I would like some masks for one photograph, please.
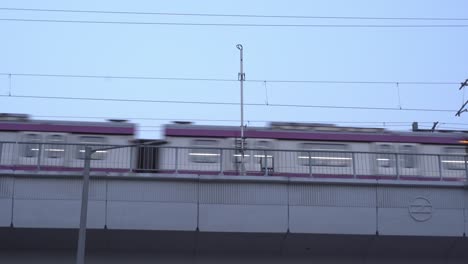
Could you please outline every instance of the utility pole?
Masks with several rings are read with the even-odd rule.
[[[245,175],[244,154],[244,123],[243,102],[243,83],[245,79],[245,74],[243,71],[243,47],[240,43],[235,46],[240,50],[240,71],[238,75],[238,78],[240,82],[240,123],[241,143],[241,175]]]

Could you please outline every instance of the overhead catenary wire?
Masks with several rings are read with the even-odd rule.
[[[201,78],[179,77],[168,77],[146,76],[137,76],[125,75],[121,76],[117,75],[95,75],[73,74],[53,74],[31,73],[5,73],[1,72],[0,75],[8,75],[22,77],[46,77],[46,78],[50,77],[55,78],[53,77],[60,78],[74,78],[97,79],[111,79],[144,80],[161,80],[184,81],[209,81],[218,82],[216,81],[223,82],[236,82],[239,80],[235,79],[209,78]]]
[[[272,80],[268,82],[303,83],[321,83],[344,84],[354,83],[359,84],[393,84],[395,83],[413,85],[444,85],[459,84],[459,82],[408,82],[408,83],[397,81],[393,82],[389,82],[385,81],[384,82],[362,81],[341,81],[299,80]],[[225,81],[229,82],[234,81],[238,81],[233,79],[214,79],[192,78],[157,78],[160,80],[169,80],[192,81]],[[371,109],[364,106],[364,108],[360,107],[348,108],[354,106],[346,106],[342,107],[336,106],[323,106],[301,105],[283,105],[279,104],[277,105],[271,105],[269,106],[292,107],[321,107],[326,108],[333,107],[351,109]],[[400,108],[375,108],[372,110],[392,110],[415,111],[423,110],[424,111],[436,111],[440,110],[445,111],[451,111],[453,110],[435,109],[401,109],[401,103],[399,103]],[[197,16],[202,15],[221,15],[232,16],[228,14],[194,14],[172,13],[158,13],[161,15],[171,15],[178,16],[193,15]],[[468,20],[463,18],[456,19],[456,18],[453,19],[447,18],[447,20]],[[193,102],[172,102],[168,101],[167,103],[195,103]],[[263,82],[266,80],[249,80],[252,82]],[[412,19],[405,18],[401,18],[401,20],[418,20],[418,18]],[[349,17],[344,19],[358,19],[358,17]],[[399,19],[397,18],[375,18],[378,19]],[[434,20],[442,20],[445,18],[434,18]],[[429,18],[423,18],[420,20],[432,20]],[[102,78],[114,78],[107,76],[102,76]],[[308,17],[313,19],[313,16],[305,16],[302,18]],[[320,17],[323,18],[338,18],[336,17]],[[42,9],[41,11],[46,11],[50,12],[50,10]],[[23,10],[26,11],[34,11],[33,9]],[[213,102],[199,102],[202,103],[207,103],[211,104]],[[5,10],[9,8],[0,8],[0,10]],[[368,17],[365,17],[361,19],[372,19]],[[141,77],[136,76],[138,77],[133,79],[141,79]],[[80,12],[88,12],[82,10],[78,10]],[[147,80],[152,79],[156,79],[151,77]],[[257,17],[263,17],[261,14]],[[111,100],[116,100],[112,98],[108,98]],[[295,26],[293,25],[284,25],[287,26]],[[464,27],[468,25],[460,25]],[[267,25],[259,25],[262,26],[269,26]],[[122,79],[129,79],[127,78],[119,78]],[[76,10],[70,10],[75,12]],[[96,10],[92,11],[96,13]],[[269,15],[264,17],[270,17]],[[288,15],[283,17],[289,17]],[[295,16],[291,16],[292,19]],[[100,76],[95,78],[101,78]],[[81,100],[80,98],[75,100]],[[263,105],[262,103],[257,105]],[[413,26],[418,26],[416,25],[410,25]],[[295,17],[299,18],[300,16]],[[58,10],[54,10],[54,12]],[[271,16],[272,18],[275,16]],[[266,100],[268,101],[268,97]]]
[[[64,100],[96,101],[122,102],[143,103],[156,103],[179,104],[213,105],[218,105],[237,106],[240,104],[236,102],[206,101],[192,101],[170,100],[133,99],[105,98],[77,97],[55,96],[22,95],[0,95],[2,97],[32,99],[41,99]],[[456,110],[450,109],[442,109],[420,108],[406,108],[384,107],[349,106],[327,105],[290,104],[273,104],[271,103],[267,105],[263,103],[243,103],[247,106],[281,107],[298,108],[313,108],[336,109],[361,110],[372,110],[395,111],[408,111],[431,112],[453,112]]]
[[[114,79],[137,80],[153,80],[176,81],[190,81],[213,82],[238,82],[238,79],[222,78],[207,78],[185,77],[154,76],[121,75],[98,75],[76,74],[55,74],[33,73],[12,73],[0,72],[0,75],[8,76],[25,77],[59,78],[71,78],[94,79]],[[272,80],[264,79],[246,79],[245,82],[266,83],[264,82],[273,83],[305,83],[328,84],[353,84],[376,85],[394,85],[397,83],[400,85],[457,85],[461,82],[447,81],[394,81],[386,80],[382,81],[364,80],[288,80],[270,79]]]
[[[248,18],[266,18],[289,19],[329,19],[352,20],[406,20],[429,21],[468,21],[468,18],[458,17],[388,17],[366,16],[323,16],[301,15],[274,15],[252,14],[237,14],[215,13],[187,13],[165,12],[153,12],[131,11],[122,11],[100,10],[88,10],[66,9],[51,9],[29,8],[0,7],[0,10],[7,11],[17,11],[40,12],[77,13],[102,14],[135,15],[171,16],[183,16],[206,17],[225,17]]]
[[[0,18],[0,21],[21,22],[55,23],[64,23],[87,24],[101,24],[138,25],[169,26],[192,26],[201,27],[205,26],[212,27],[261,27],[263,28],[268,27],[273,28],[277,27],[284,28],[360,28],[463,28],[461,29],[468,28],[468,24],[270,24],[248,23],[204,23],[182,22],[161,22],[139,21],[128,21],[82,20],[49,19],[39,19],[17,18]]]

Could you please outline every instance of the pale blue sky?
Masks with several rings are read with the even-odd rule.
[[[244,47],[246,79],[277,80],[425,81],[461,82],[468,77],[468,28],[258,28],[182,26],[75,24],[0,21],[0,73],[17,73],[108,75],[236,79],[239,68],[239,52],[235,46],[240,42]],[[155,12],[325,16],[422,17],[467,17],[468,1],[459,0],[375,1],[368,0],[356,1],[335,0],[313,1],[53,1],[12,1],[2,0],[0,7],[64,9]],[[20,77],[12,76],[11,91],[12,95],[27,95],[172,100],[239,102],[239,84],[235,82],[210,82]],[[400,85],[400,101],[403,108],[455,109],[453,112],[419,112],[246,106],[245,111],[246,122],[254,120],[320,122],[335,121],[422,122],[467,123],[468,112],[458,118],[453,116],[464,100],[458,85]],[[239,119],[239,107],[235,106],[49,100],[0,97],[0,112],[26,113],[36,118],[48,119],[41,116],[75,116],[127,118],[132,117],[170,119]],[[268,103],[284,104],[333,105],[383,107],[400,107],[396,85],[267,83]],[[238,18],[213,18],[54,13],[41,13],[0,10],[0,18],[136,21],[213,23],[336,24],[380,23],[421,24],[434,24],[437,22],[399,21],[351,21],[299,19],[295,20]],[[247,82],[245,86],[245,102],[263,103],[267,100],[264,84]],[[170,121],[143,120],[135,119],[140,128],[142,138],[159,137],[158,126]],[[0,95],[9,94],[9,76],[0,76]],[[237,122],[205,122],[195,123],[237,125]],[[467,126],[451,124],[444,127],[468,128]],[[409,124],[392,129],[410,129]],[[452,24],[468,24],[468,21],[456,21]],[[248,125],[264,125],[251,121]],[[75,120],[100,120],[87,118]]]

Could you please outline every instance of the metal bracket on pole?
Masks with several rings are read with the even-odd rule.
[[[464,108],[468,103],[468,99],[461,107],[457,112],[455,115],[455,116],[459,116],[462,114],[460,113],[467,112],[468,110]],[[463,89],[464,87],[468,87],[468,79],[467,79],[463,82],[462,82],[459,88],[459,90]]]
[[[463,83],[462,81],[460,88],[459,86],[459,90],[460,90],[466,86],[468,86],[468,79],[466,79]]]
[[[438,120],[437,122],[434,122],[432,128],[431,127],[431,132],[435,132],[435,130],[438,124],[439,124]]]
[[[459,116],[462,114],[460,113],[467,112],[468,110],[466,109],[464,109],[467,104],[468,104],[468,99],[461,107],[457,112],[455,115],[455,116]]]

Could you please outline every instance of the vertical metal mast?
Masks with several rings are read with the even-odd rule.
[[[243,71],[243,47],[240,43],[235,46],[240,50],[240,73],[238,74],[238,78],[240,82],[240,112],[241,118],[240,122],[241,142],[241,175],[245,175],[244,156],[244,123],[243,102],[243,83],[245,79],[245,74]]]
[[[84,167],[83,182],[81,202],[80,227],[79,225],[79,235],[77,251],[76,260],[76,264],[85,264],[85,254],[86,236],[86,232],[88,205],[88,201],[90,170],[90,166],[92,151],[91,147],[87,146],[85,148],[85,156]]]

